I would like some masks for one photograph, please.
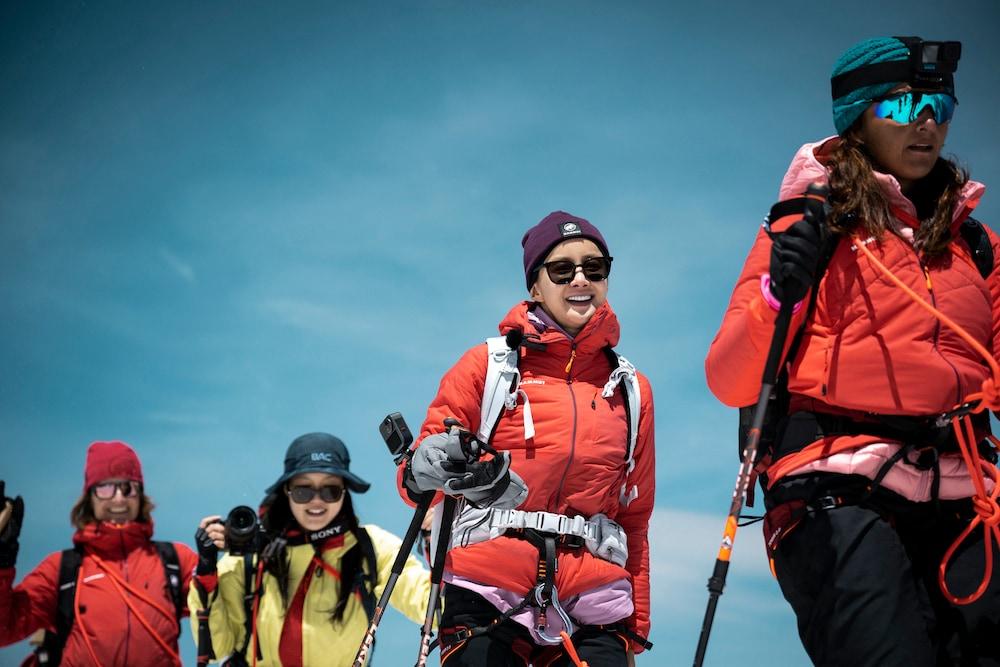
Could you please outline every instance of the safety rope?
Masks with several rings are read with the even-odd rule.
[[[589,667],[588,663],[580,659],[569,634],[564,630],[560,632],[560,634],[564,647],[565,652],[575,667]]]
[[[980,457],[970,416],[988,410],[1000,410],[1000,366],[987,350],[957,323],[929,303],[904,283],[877,259],[861,240],[855,237],[851,240],[878,270],[904,292],[912,301],[926,310],[970,345],[988,364],[992,376],[983,381],[980,391],[969,394],[957,408],[963,410],[951,418],[960,453],[967,468],[974,488],[972,502],[976,515],[943,556],[938,573],[938,583],[945,598],[954,605],[967,605],[979,599],[990,583],[993,566],[993,539],[1000,545],[1000,506],[997,499],[1000,494],[1000,483],[996,466],[983,461]],[[945,578],[947,568],[956,550],[980,523],[983,527],[985,559],[984,574],[977,589],[968,596],[960,597],[951,593]],[[984,476],[988,477],[995,483],[992,492],[988,494],[985,489]],[[932,290],[930,274],[924,270],[928,289]],[[1000,446],[1000,441],[990,434],[989,438],[995,446]]]
[[[143,601],[168,618],[178,623],[175,612],[167,610],[151,598],[125,581],[96,554],[91,554],[92,559],[99,569],[103,571],[129,609],[154,640],[178,666],[182,664],[180,657],[156,631],[145,617],[134,605],[126,593],[129,593]],[[88,649],[96,664],[98,664],[92,645],[84,632]],[[77,600],[80,592],[80,582],[78,580],[76,596]]]
[[[83,617],[78,614],[79,606],[79,598],[83,580],[82,573],[83,568],[79,567],[77,574],[77,579],[75,587],[73,611],[80,628],[86,646],[95,667],[101,667],[101,663],[97,658],[96,653],[89,638],[89,634],[86,628]]]

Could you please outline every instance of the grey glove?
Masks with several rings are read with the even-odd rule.
[[[457,433],[441,433],[426,436],[414,452],[408,468],[408,475],[411,479],[416,491],[423,492],[442,490],[448,491],[445,486],[448,481],[454,478],[462,478],[464,475],[446,470],[442,464],[448,461],[465,463],[466,459],[462,449],[460,438]]]
[[[462,495],[468,502],[477,507],[491,506],[501,508],[514,508],[526,498],[528,490],[524,481],[517,473],[510,470],[510,452],[504,451],[489,460],[469,463],[465,462],[444,461],[440,466],[446,471],[459,476],[445,481],[444,492],[454,495]]]

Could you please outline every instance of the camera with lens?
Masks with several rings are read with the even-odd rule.
[[[240,556],[251,553],[259,553],[263,548],[266,542],[264,529],[259,520],[256,512],[250,506],[238,506],[231,510],[224,523],[225,529],[225,548],[232,555]]]

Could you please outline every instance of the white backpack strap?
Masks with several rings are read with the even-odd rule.
[[[622,487],[619,500],[625,506],[631,503],[638,495],[637,485],[628,486],[628,478],[635,466],[634,453],[638,437],[640,409],[641,403],[641,389],[636,369],[625,357],[613,352],[618,361],[618,366],[612,370],[608,381],[603,388],[602,394],[603,398],[610,398],[618,386],[622,385],[625,396],[629,422],[629,430],[626,457],[626,479]]]
[[[494,337],[487,339],[488,353],[486,375],[481,406],[481,421],[476,435],[482,442],[488,442],[491,435],[504,410],[516,410],[518,398],[523,396],[525,440],[529,440],[535,435],[530,406],[527,395],[520,387],[521,376],[518,367],[518,350],[509,348],[505,337]]]

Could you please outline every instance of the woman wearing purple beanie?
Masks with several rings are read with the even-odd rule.
[[[652,395],[648,381],[612,349],[620,337],[619,323],[606,299],[612,260],[602,233],[588,221],[558,210],[527,231],[522,240],[525,282],[531,299],[515,305],[499,324],[500,336],[469,350],[443,378],[425,419],[412,459],[401,474],[400,493],[411,503],[422,493],[440,491],[461,498],[445,568],[446,591],[441,633],[443,664],[504,666],[588,664],[592,667],[624,666],[648,645],[649,618],[648,523],[654,500],[654,439]],[[473,464],[462,459],[462,436],[444,423],[454,419],[495,451]]]
[[[941,153],[956,106],[954,76],[961,53],[960,42],[930,42],[911,36],[861,41],[841,56],[832,73],[833,116],[838,135],[802,147],[787,171],[766,229],[759,232],[705,363],[709,387],[721,401],[735,408],[755,404],[779,315],[792,317],[783,365],[765,422],[756,468],[765,491],[765,539],[781,590],[797,616],[799,636],[816,665],[880,666],[1000,665],[1000,508],[997,504],[997,441],[990,436],[989,411],[1000,410],[1000,239],[970,215],[986,189]]]

